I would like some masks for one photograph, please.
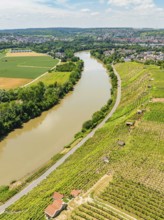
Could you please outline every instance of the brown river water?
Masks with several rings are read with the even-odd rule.
[[[69,93],[61,102],[60,104],[46,112],[45,112],[39,117],[32,120],[25,124],[22,129],[17,129],[9,134],[4,140],[0,142],[0,185],[5,184],[9,184],[12,180],[17,180],[31,173],[44,164],[53,156],[61,151],[65,145],[69,144],[77,132],[81,130],[83,122],[90,119],[93,113],[97,111],[104,105],[110,97],[110,90],[111,86],[109,78],[103,65],[91,57],[89,52],[85,51],[77,53],[77,54],[84,62],[85,67],[81,78],[75,87],[73,92]]]

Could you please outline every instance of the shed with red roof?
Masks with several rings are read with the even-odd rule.
[[[62,200],[64,197],[65,196],[57,192],[54,192],[53,197],[54,200]]]
[[[71,192],[71,196],[75,198],[76,197],[81,193],[81,190],[72,190]]]
[[[65,209],[67,205],[61,200],[56,200],[52,203],[54,204],[49,205],[45,210],[46,217],[51,218],[53,218],[60,214],[61,211]]]

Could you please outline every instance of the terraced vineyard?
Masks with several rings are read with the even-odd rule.
[[[125,212],[138,219],[151,220],[155,219],[162,220],[163,216],[162,206],[164,197],[164,144],[163,140],[164,134],[164,129],[163,118],[158,116],[164,111],[164,103],[157,104],[149,102],[152,97],[158,97],[159,92],[159,88],[163,82],[160,81],[160,85],[156,83],[156,71],[159,73],[158,78],[163,78],[159,75],[164,73],[164,71],[158,71],[158,67],[146,66],[136,63],[123,63],[115,66],[122,79],[122,98],[121,103],[117,111],[105,126],[97,132],[95,136],[86,143],[78,150],[61,166],[29,194],[25,196],[12,206],[2,215],[0,215],[0,219],[6,220],[11,219],[23,220],[36,219],[45,219],[44,214],[44,210],[47,205],[51,203],[51,195],[55,190],[69,196],[71,189],[81,189],[85,191],[95,184],[103,175],[110,172],[114,175],[114,180],[101,196],[103,203],[112,205],[123,213]],[[110,213],[106,209],[104,210],[100,207],[96,207],[92,204],[85,204],[74,210],[71,219],[121,219],[120,216],[115,216],[116,213]],[[131,126],[125,125],[127,121],[133,121],[135,125]],[[119,146],[118,140],[125,142],[125,146]],[[104,157],[109,157],[109,163],[104,162]],[[142,110],[141,114],[136,113],[138,110]],[[150,78],[155,78],[151,82]],[[98,217],[93,218],[93,214]],[[154,73],[154,68],[157,69]]]
[[[80,206],[72,215],[70,219],[71,220],[83,220],[81,219],[94,220],[124,220],[127,218],[121,217],[120,216],[120,215],[115,213],[112,211],[107,207],[101,205],[94,202],[90,203],[87,203]]]
[[[102,200],[119,207],[124,210],[131,213],[136,214],[137,218],[153,220],[162,220],[164,216],[164,211],[163,207],[164,201],[164,195],[159,193],[154,190],[150,189],[139,183],[136,183],[132,181],[121,178],[117,178],[117,179],[113,181],[101,195],[100,197]]]

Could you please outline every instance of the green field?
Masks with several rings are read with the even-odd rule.
[[[58,63],[58,60],[54,60],[54,59],[48,56],[40,56],[36,57],[5,57],[1,59],[0,60],[0,77],[13,78],[20,78],[33,79],[39,76],[47,71],[53,67]]]
[[[152,81],[150,81],[150,84],[152,84],[153,86],[152,96],[156,98],[160,98],[164,97],[164,83],[163,85],[164,79],[164,73],[163,73],[164,71],[158,67],[156,66],[149,66],[147,67],[148,69],[152,74],[152,79],[154,80],[153,84],[152,83]]]
[[[0,219],[5,220],[14,220],[45,219],[44,214],[44,208],[52,202],[52,195],[55,190],[69,196],[71,189],[81,189],[85,191],[94,185],[101,177],[107,173],[112,173],[113,177],[113,181],[106,189],[100,197],[103,202],[110,205],[139,219],[150,220],[163,220],[163,211],[162,206],[164,199],[164,126],[161,118],[157,120],[159,114],[164,113],[164,104],[160,102],[160,106],[150,102],[152,96],[158,97],[160,85],[164,82],[157,83],[156,77],[156,67],[151,68],[138,63],[122,63],[115,66],[120,75],[122,80],[122,95],[121,102],[116,112],[106,125],[101,129],[88,141],[79,149],[62,165],[55,171],[37,187],[9,208],[6,213],[0,215]],[[75,220],[90,219],[99,219],[103,220],[112,219],[122,219],[115,213],[102,209],[102,207],[95,207],[95,204],[86,204],[75,211],[71,218]],[[135,125],[131,128],[126,125],[126,121],[134,121]],[[125,141],[125,146],[121,148],[118,144],[118,140]],[[103,161],[104,156],[109,157],[109,164]],[[143,114],[137,114],[137,109],[144,109]],[[148,88],[150,81],[154,76],[154,81],[151,81],[152,88]],[[158,79],[162,77],[163,71],[159,71]],[[155,91],[154,86],[157,88]]]
[[[53,71],[49,73],[48,73],[39,79],[37,80],[33,83],[31,84],[33,85],[39,82],[40,81],[44,83],[45,85],[49,85],[54,83],[57,82],[59,84],[63,84],[68,81],[71,73],[69,72],[57,72]]]
[[[1,52],[3,53],[0,53],[0,61],[4,56],[5,58],[5,52]]]

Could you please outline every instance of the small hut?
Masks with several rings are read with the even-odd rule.
[[[121,140],[120,140],[116,143],[118,143],[118,145],[122,147],[125,146],[125,142]]]
[[[54,200],[62,200],[64,197],[65,196],[57,192],[54,192],[53,197]]]
[[[79,196],[79,195],[81,192],[81,190],[75,190],[75,189],[71,191],[71,196],[75,198],[75,197]]]
[[[127,121],[126,124],[128,126],[133,126],[134,124],[134,122]]]
[[[109,163],[109,157],[105,156],[103,159],[103,160],[105,163]]]
[[[138,111],[137,109],[137,114],[142,114],[143,112],[143,111],[139,109]]]

